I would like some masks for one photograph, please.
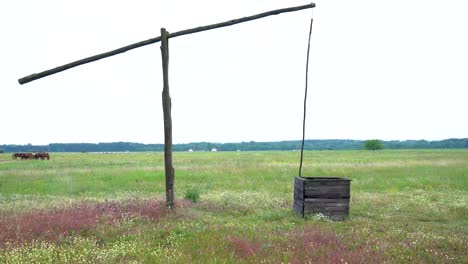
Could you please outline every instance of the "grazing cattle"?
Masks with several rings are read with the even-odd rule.
[[[34,154],[34,159],[38,159],[45,160],[45,159],[49,160],[50,158],[49,154],[46,152],[41,152]]]
[[[31,153],[21,153],[21,157],[22,161],[24,159],[33,159],[34,157],[35,156]]]
[[[50,158],[50,157],[49,153],[45,152],[40,152],[35,154],[29,153],[15,153],[12,155],[12,159],[22,158],[21,159],[21,160],[26,159],[38,159],[45,160],[45,159],[49,160]]]
[[[22,158],[24,154],[25,153],[14,153],[12,156],[13,159]]]
[[[34,154],[30,153],[25,153],[22,155],[22,159],[33,159],[34,158]]]

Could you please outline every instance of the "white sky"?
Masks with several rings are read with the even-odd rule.
[[[196,1],[44,0],[2,1],[0,9],[0,27],[2,36],[0,46],[0,144],[44,144],[58,142],[102,142],[125,141],[147,143],[163,143],[162,74],[159,43],[79,67],[20,86],[16,79],[86,57],[158,36],[162,26],[171,32],[219,22],[281,8],[308,4],[304,1],[241,0],[233,1],[200,0]],[[397,0],[391,1],[361,0],[317,1],[314,11],[306,137],[312,139],[424,139],[433,140],[457,137],[468,137],[468,1]],[[311,9],[262,19],[226,28],[170,39],[170,85],[173,108],[174,143],[206,141],[219,142],[298,140],[302,135],[302,115],[308,28],[312,13]]]

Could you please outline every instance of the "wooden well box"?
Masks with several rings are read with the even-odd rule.
[[[346,178],[332,177],[295,177],[294,188],[294,203],[293,207],[296,212],[303,217],[308,214],[314,214],[321,213],[334,220],[340,220],[349,215],[350,185],[351,180]]]

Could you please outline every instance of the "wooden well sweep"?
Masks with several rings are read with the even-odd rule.
[[[274,10],[269,11],[254,15],[199,27],[187,29],[171,33],[167,32],[165,28],[161,28],[161,36],[156,37],[128,45],[114,50],[99,54],[76,61],[44,71],[39,73],[35,73],[17,80],[21,85],[79,66],[119,54],[141,47],[159,42],[161,42],[161,48],[163,72],[163,91],[162,95],[164,122],[164,132],[165,140],[164,140],[166,188],[166,199],[167,207],[173,209],[175,196],[174,191],[174,182],[175,174],[172,159],[172,127],[171,104],[171,98],[169,92],[169,76],[168,72],[169,58],[169,54],[168,39],[172,38],[200,32],[234,25],[263,18],[270,16],[313,8],[315,7],[315,3],[311,3],[305,5]],[[309,61],[310,39],[310,32],[309,35],[309,42],[307,56],[307,62]],[[303,148],[302,146],[301,157],[301,167],[302,165],[302,156]]]
[[[349,215],[350,185],[351,180],[346,178],[332,177],[295,177],[294,188],[294,203],[293,207],[296,212],[303,217],[309,214],[316,214],[320,213],[334,220],[342,220]]]

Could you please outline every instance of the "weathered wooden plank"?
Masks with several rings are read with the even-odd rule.
[[[299,193],[301,192],[296,192],[295,190],[294,194],[294,198],[295,200],[299,200],[303,202],[304,202],[304,198],[303,194]]]
[[[302,216],[304,216],[304,207],[302,202],[298,201],[294,201],[293,205],[293,209],[294,211]]]
[[[312,181],[305,181],[304,184],[305,187],[320,186],[348,186],[350,185],[350,181],[316,181],[310,180]]]
[[[299,207],[298,207],[295,205],[294,204],[293,210],[302,217],[304,216],[304,213],[303,208]]]
[[[296,206],[300,207],[298,208],[303,208],[304,207],[304,203],[303,202],[299,200],[295,200],[293,204]]]
[[[315,191],[308,191],[304,192],[304,198],[324,198],[331,199],[346,198],[350,198],[350,194],[349,192],[331,191],[322,190],[319,190]]]
[[[349,185],[342,185],[338,186],[334,185],[324,185],[320,186],[306,186],[304,189],[305,192],[312,192],[319,191],[326,192],[324,191],[337,192],[349,192],[350,188],[349,189]]]
[[[298,199],[303,200],[304,198],[304,180],[299,177],[295,177],[294,182],[294,199],[296,200]]]
[[[296,184],[294,184],[294,189],[299,191],[304,192],[304,186]]]
[[[343,198],[332,199],[320,198],[305,198],[304,201],[306,203],[349,203],[349,199]]]
[[[304,193],[304,188],[300,186],[295,185],[294,188],[294,189],[303,193]]]
[[[346,214],[349,213],[349,207],[312,207],[305,203],[303,209],[305,213],[328,213],[333,214],[338,213],[342,213]]]
[[[331,199],[348,198],[351,196],[349,195],[344,195],[340,193],[324,193],[326,194],[314,195],[306,195],[305,194],[304,199],[317,198],[317,197]]]
[[[300,186],[304,186],[305,179],[304,179],[300,177],[295,177],[294,181],[295,185]]]
[[[304,182],[299,180],[298,180],[296,182],[295,180],[294,186],[298,187],[302,187],[300,188],[304,187]]]
[[[311,187],[308,187],[304,188],[304,192],[306,195],[314,193],[339,193],[348,194],[349,196],[350,191],[350,187],[348,186],[315,186]]]
[[[349,199],[312,199],[308,198],[304,200],[304,214],[313,213],[311,214],[317,213],[321,213],[325,215],[338,215],[342,214],[345,215],[349,214]]]
[[[301,190],[296,188],[295,190],[294,188],[294,193],[299,195],[301,198],[302,200],[304,197],[304,191]]]
[[[316,207],[317,208],[321,207],[340,208],[348,207],[350,206],[346,203],[312,203],[304,202],[304,206],[312,207]]]
[[[294,185],[294,189],[301,192],[304,192],[304,190],[303,186],[297,185],[298,184]]]
[[[349,182],[304,182],[304,188],[310,188],[324,186],[348,186],[350,185]]]
[[[321,196],[315,197],[313,196],[316,195],[336,194],[337,194],[341,196],[344,196],[344,198],[348,198],[350,196],[350,192],[345,190],[342,191],[338,190],[316,189],[318,190],[306,190],[303,192],[305,196],[305,197],[312,198],[321,198]],[[327,197],[325,198],[329,198],[331,197]],[[337,198],[339,198],[338,196]]]
[[[295,198],[303,200],[305,196],[304,197],[304,192],[298,189],[295,189],[294,192]]]
[[[346,203],[316,203],[304,202],[304,206],[311,207],[318,207],[316,208],[322,207],[339,208],[349,207],[350,206]]]

